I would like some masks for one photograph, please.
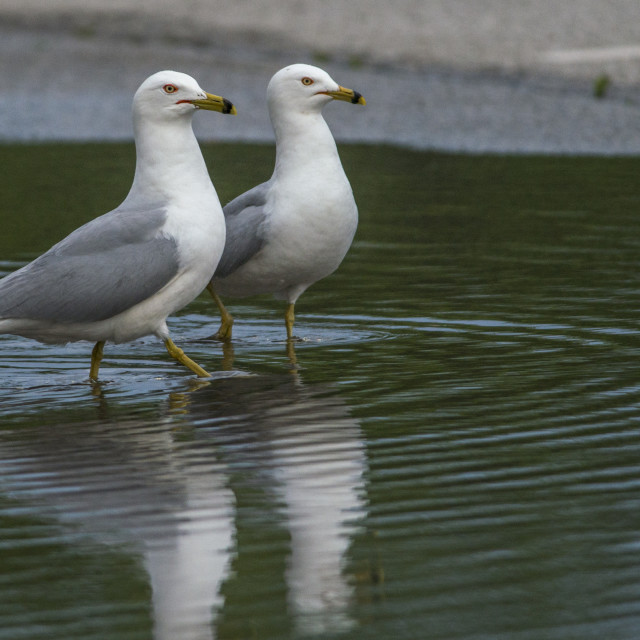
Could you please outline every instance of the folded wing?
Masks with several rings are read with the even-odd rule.
[[[110,318],[149,298],[167,284],[179,271],[176,242],[162,234],[162,227],[166,218],[166,210],[160,207],[149,210],[116,209],[82,226],[37,259],[0,281],[0,318],[33,319],[62,323],[95,322]]]
[[[267,182],[257,186],[234,199],[223,208],[226,225],[226,239],[224,251],[213,277],[223,278],[231,274],[259,252],[264,244],[264,226],[266,218],[267,195],[269,186]]]

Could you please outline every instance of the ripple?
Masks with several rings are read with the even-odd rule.
[[[231,305],[236,321],[231,345],[208,339],[218,326],[215,309],[205,295],[169,321],[174,341],[215,376],[201,381],[171,359],[156,338],[106,348],[100,385],[87,383],[91,343],[56,347],[7,336],[0,338],[0,543],[2,554],[0,637],[84,637],[152,637],[151,612],[179,621],[182,631],[164,637],[266,637],[375,637],[517,640],[564,638],[627,640],[636,637],[640,619],[640,498],[640,399],[636,267],[638,261],[637,160],[472,158],[399,154],[396,168],[386,148],[379,155],[386,179],[372,181],[369,149],[352,165],[363,167],[361,237],[337,272],[306,293],[297,312],[295,344],[286,344],[282,304],[268,300]],[[14,243],[38,229],[44,202],[15,221]],[[401,176],[412,181],[394,192],[393,182]],[[46,190],[47,195],[68,197],[68,189]],[[81,161],[70,166],[74,187]],[[248,167],[243,149],[238,166]]]
[[[392,338],[395,334],[382,328],[384,319],[365,316],[334,316],[328,317],[305,314],[300,314],[296,319],[294,330],[297,345],[309,345],[320,344],[324,345],[358,343]],[[238,346],[249,345],[270,348],[275,346],[280,348],[287,342],[284,323],[279,320],[273,321],[251,318],[243,318],[235,323],[233,329],[233,345]],[[190,331],[191,335],[202,336],[193,340],[209,339],[214,332],[210,317],[192,314],[181,318],[181,327]]]

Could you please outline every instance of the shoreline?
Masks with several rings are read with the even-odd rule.
[[[319,50],[316,39],[305,47],[296,38],[278,42],[272,22],[260,32],[257,17],[250,15],[229,28],[230,13],[214,30],[206,19],[194,27],[195,16],[156,19],[148,12],[163,0],[148,0],[132,13],[132,0],[119,0],[106,10],[70,13],[78,0],[60,0],[55,10],[41,0],[22,0],[20,9],[0,10],[7,18],[0,28],[0,70],[12,89],[0,96],[0,142],[126,141],[131,139],[130,101],[140,81],[161,68],[173,68],[194,76],[205,90],[223,95],[237,104],[238,116],[223,121],[195,118],[193,127],[201,141],[271,142],[273,137],[265,103],[265,87],[274,71],[293,62],[305,62],[325,68],[337,82],[363,93],[368,106],[330,105],[323,111],[337,141],[389,145],[427,150],[464,153],[591,155],[640,155],[640,60],[635,62],[636,49],[605,50],[603,55],[615,58],[588,73],[569,56],[569,65],[528,65],[525,57],[500,64],[492,63],[501,45],[474,64],[437,51],[411,61],[402,57],[417,36],[413,32],[385,57],[375,54],[374,47],[355,53],[347,47]],[[601,99],[595,96],[599,77],[606,83]],[[403,24],[398,16],[388,30],[390,36]],[[625,67],[619,76],[595,71]],[[630,56],[623,66],[617,55]],[[139,18],[147,10],[148,20]],[[42,10],[29,13],[37,5]],[[11,5],[19,0],[4,0]],[[407,0],[406,7],[417,5]]]

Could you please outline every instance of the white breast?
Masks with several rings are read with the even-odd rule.
[[[216,281],[216,288],[221,294],[241,297],[269,293],[293,303],[306,288],[335,271],[348,251],[357,227],[358,214],[351,187],[341,171],[326,182],[315,179],[314,175],[291,175],[274,183],[267,200],[267,221],[265,227],[265,243],[262,249],[249,261],[225,279]]]

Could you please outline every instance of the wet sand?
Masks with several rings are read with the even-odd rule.
[[[239,107],[237,118],[196,118],[196,130],[202,140],[272,141],[264,97],[267,81],[276,70],[292,62],[308,62],[324,67],[340,83],[358,90],[368,99],[365,109],[333,104],[324,111],[337,139],[453,151],[515,153],[630,154],[640,153],[640,13],[635,0],[541,0],[531,3],[514,3],[507,0],[401,0],[391,4],[373,0],[316,2],[285,0],[265,6],[243,0],[218,6],[204,0],[176,3],[159,0],[115,0],[106,7],[94,0],[3,0],[0,9],[0,70],[11,89],[0,94],[0,141],[89,140],[123,140],[131,138],[130,104],[133,91],[146,76],[165,67],[193,74],[205,89],[227,96]],[[605,95],[596,97],[599,85]]]

